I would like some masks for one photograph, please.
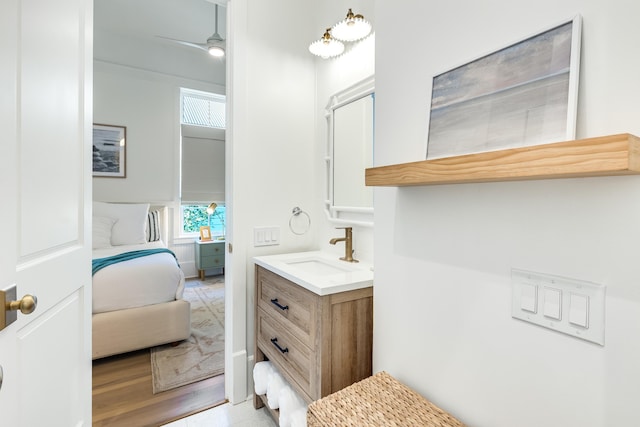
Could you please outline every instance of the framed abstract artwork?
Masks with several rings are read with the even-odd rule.
[[[435,76],[433,80],[427,150],[427,159],[433,159],[549,143],[575,139],[575,134],[581,39],[581,16],[576,17],[521,41]]]

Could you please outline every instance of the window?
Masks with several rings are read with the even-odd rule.
[[[201,226],[209,226],[213,237],[225,237],[225,228],[226,210],[225,206],[219,204],[213,214],[209,215],[207,211],[208,204],[182,204],[181,208],[182,228],[181,226],[182,234],[194,234],[198,233]]]
[[[225,216],[226,210],[224,205],[225,169],[225,115],[226,101],[225,96],[182,88],[180,93],[181,119],[181,140],[180,193],[181,202],[179,234],[184,237],[197,235],[201,226],[210,226],[213,238],[225,235]],[[213,214],[209,215],[206,210],[210,203],[215,201],[218,206]]]
[[[217,95],[205,92],[197,91],[186,89],[181,89],[181,103],[182,105],[181,124],[200,126],[222,129],[226,129],[226,97],[222,95]]]

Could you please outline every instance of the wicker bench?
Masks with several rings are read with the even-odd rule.
[[[391,376],[383,371],[314,402],[309,405],[307,415],[307,427],[362,426],[388,427],[411,426],[442,427],[465,427],[460,421],[396,380]]]

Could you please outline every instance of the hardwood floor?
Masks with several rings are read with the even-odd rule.
[[[93,362],[93,427],[105,426],[142,427],[160,426],[167,423],[218,405],[225,402],[224,383],[224,375],[218,376],[188,385],[156,394],[152,393],[151,367],[149,349],[97,360]]]

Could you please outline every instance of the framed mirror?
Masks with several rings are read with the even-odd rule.
[[[326,108],[326,116],[328,127],[328,134],[326,150],[326,189],[325,210],[331,223],[373,226],[373,187],[365,187],[365,169],[373,166],[374,123],[375,109],[374,76],[371,76],[331,96]]]

